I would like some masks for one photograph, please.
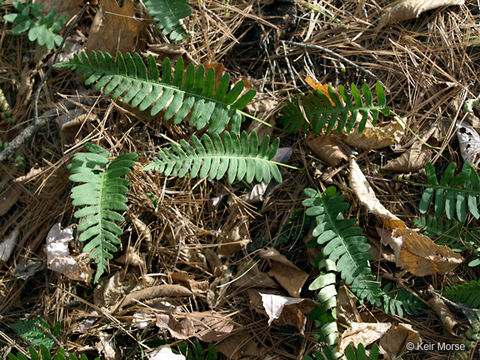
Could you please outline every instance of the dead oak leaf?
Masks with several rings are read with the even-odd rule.
[[[134,2],[131,0],[125,0],[123,6],[120,8],[115,0],[100,0],[100,9],[97,13],[91,26],[86,46],[88,50],[96,50],[108,52],[113,55],[119,52],[132,52],[135,48],[136,43],[140,32],[143,28],[143,23],[135,18]]]
[[[347,144],[353,147],[368,150],[385,148],[385,147],[399,143],[405,132],[405,119],[396,118],[393,121],[380,124],[375,127],[369,122],[364,130],[360,134],[358,128],[353,130],[348,134],[344,134],[341,139]]]
[[[424,168],[426,164],[430,159],[432,155],[432,151],[425,146],[424,146],[419,142],[415,142],[410,148],[397,158],[390,160],[387,163],[383,168],[383,170],[405,173],[417,171]]]
[[[332,166],[337,166],[340,162],[349,160],[348,158],[352,151],[349,147],[341,142],[336,135],[327,135],[325,136],[309,136],[305,141],[305,143],[312,151],[315,154],[322,160],[326,162]]]
[[[432,0],[428,1],[420,0],[397,0],[383,9],[376,31],[378,31],[385,26],[390,24],[394,24],[404,20],[416,18],[422,13],[426,11],[438,8],[438,7],[454,5],[464,5],[465,1],[463,0]]]

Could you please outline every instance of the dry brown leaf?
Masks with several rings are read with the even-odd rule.
[[[137,266],[138,267],[145,268],[145,260],[139,255],[138,250],[131,246],[127,246],[127,247],[124,254],[117,258],[116,261],[122,264],[127,265]]]
[[[121,359],[114,343],[114,339],[115,337],[104,332],[100,331],[98,335],[99,339],[95,346],[96,350],[103,355],[102,358],[109,360],[116,360]]]
[[[374,323],[352,322],[350,326],[346,331],[342,333],[339,343],[339,350],[342,354],[347,346],[351,343],[356,349],[360,343],[366,347],[371,344],[383,337],[393,324],[389,323]]]
[[[438,8],[438,7],[456,5],[464,5],[464,0],[432,0],[428,1],[422,0],[397,0],[383,9],[378,25],[376,29],[378,31],[385,26],[391,24],[410,19],[417,18],[422,13],[426,11]]]
[[[423,276],[437,274],[444,274],[456,268],[463,260],[463,258],[446,246],[441,246],[436,244],[428,237],[406,227],[405,223],[385,208],[377,198],[374,192],[355,160],[351,158],[350,167],[350,186],[361,202],[370,212],[379,217],[383,224],[382,242],[389,246],[393,249],[396,260],[396,265],[405,269],[416,276]]]
[[[457,135],[462,156],[465,161],[467,161],[475,167],[479,168],[478,167],[480,160],[480,136],[476,130],[471,125],[464,121],[457,124]]]
[[[349,134],[342,135],[342,141],[353,147],[367,150],[376,149],[380,149],[400,142],[405,132],[405,120],[397,117],[390,122],[379,124],[375,127],[369,122],[361,134],[357,128],[353,129]]]
[[[383,168],[383,170],[406,173],[409,172],[414,172],[424,168],[427,162],[431,160],[432,152],[433,151],[424,146],[419,142],[415,142],[407,151],[397,158],[388,161],[386,165]]]
[[[241,333],[230,336],[219,343],[216,346],[217,351],[221,353],[231,360],[250,359],[263,359],[265,353],[252,338],[249,334]]]
[[[131,216],[132,222],[134,225],[137,231],[138,235],[138,241],[145,241],[146,245],[147,245],[147,249],[151,249],[152,245],[152,237],[151,232],[148,226],[142,221],[132,214]]]
[[[392,325],[385,335],[382,338],[379,343],[380,353],[384,355],[386,359],[396,359],[398,355],[403,354],[406,350],[406,344],[411,343],[416,345],[422,342],[421,338],[418,332],[413,329],[411,325],[401,323],[397,325]]]
[[[183,318],[182,320],[178,321],[172,313],[156,315],[156,326],[162,329],[168,329],[172,337],[179,339],[186,339],[194,337],[206,342],[214,342],[224,340],[233,331],[234,325],[233,321],[221,315],[220,313],[212,311],[207,311],[205,312],[197,312],[186,314],[180,314]]]
[[[174,272],[167,275],[175,282],[187,286],[191,290],[193,294],[197,295],[198,294],[205,293],[208,289],[209,284],[207,280],[203,281],[199,281],[195,280],[193,276],[188,274],[188,273],[178,271]]]
[[[253,268],[249,269],[251,265],[248,261],[246,263],[240,266],[239,269],[238,274],[243,274],[248,270],[247,275],[240,278],[231,285],[240,288],[249,288],[258,287],[266,289],[275,289],[279,287],[278,283],[273,280],[269,275],[265,273],[260,271],[256,264]]]
[[[234,203],[230,208],[230,211],[226,221],[222,228],[222,234],[221,243],[226,244],[218,248],[218,254],[224,256],[229,257],[231,256],[246,246],[251,240],[249,232],[249,219],[245,212],[240,208],[239,204]]]
[[[56,223],[50,230],[47,236],[46,243],[44,250],[47,257],[47,267],[51,270],[64,275],[70,279],[79,281],[90,282],[94,270],[90,268],[90,262],[88,257],[85,253],[75,257],[70,256],[69,245],[68,246],[69,241],[73,240],[73,230],[70,228],[61,229],[60,223]]]
[[[442,323],[445,330],[450,334],[454,336],[458,336],[454,329],[459,323],[455,318],[444,301],[437,296],[433,295],[427,302],[429,306],[433,309],[439,318]]]
[[[310,135],[305,141],[306,145],[311,149],[314,154],[327,163],[332,166],[336,166],[343,161],[347,161],[352,151],[349,147],[340,141],[336,135],[316,136]]]
[[[271,260],[271,270],[269,271],[269,275],[276,279],[281,286],[293,297],[299,297],[302,288],[308,278],[308,274],[301,270],[291,262],[284,256],[279,253],[275,248],[269,248],[259,252],[259,256],[266,260]]]
[[[147,288],[128,294],[123,300],[119,306],[120,309],[129,305],[137,303],[137,301],[143,301],[150,300],[162,297],[187,297],[192,296],[192,292],[187,288],[183,286],[177,285],[164,284]]]
[[[4,216],[17,201],[20,196],[21,192],[20,188],[15,184],[11,184],[1,195],[0,193],[0,216]]]
[[[101,284],[95,288],[94,293],[94,302],[96,306],[103,307],[109,307],[115,304],[124,296],[133,290],[137,284],[135,278],[132,274],[126,273],[123,271],[117,271],[115,274],[104,280],[103,280]]]
[[[66,14],[69,18],[73,16],[78,13],[84,1],[85,0],[64,0],[60,1],[56,0],[35,0],[34,3],[40,4],[44,6],[44,10],[41,12],[48,13],[52,9],[57,9],[57,15]]]
[[[135,18],[134,2],[131,0],[125,0],[123,6],[120,8],[115,0],[100,0],[100,9],[97,13],[91,26],[86,46],[88,50],[98,50],[108,52],[114,56],[118,51],[123,52],[132,52],[135,48],[139,34],[143,28],[143,22]]]
[[[337,315],[338,321],[343,323],[348,324],[356,322],[361,322],[361,317],[355,304],[355,300],[350,296],[348,295],[344,285],[341,285],[338,291],[337,298]]]

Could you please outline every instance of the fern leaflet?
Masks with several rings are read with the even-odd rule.
[[[56,45],[59,46],[62,41],[62,37],[57,34],[63,27],[67,20],[67,15],[62,15],[57,18],[57,9],[51,9],[45,17],[40,10],[43,9],[43,5],[36,4],[32,4],[30,0],[25,3],[22,3],[17,0],[13,1],[13,6],[17,12],[3,16],[5,21],[16,24],[12,31],[13,34],[20,34],[28,31],[28,39],[31,41],[37,41],[40,46],[45,46],[51,51]]]
[[[78,226],[78,231],[80,232],[79,241],[88,242],[83,248],[83,252],[90,252],[89,257],[95,259],[98,268],[93,282],[97,282],[107,267],[109,259],[113,258],[112,252],[117,251],[117,247],[121,242],[118,236],[124,232],[115,222],[123,222],[125,218],[118,212],[126,210],[127,197],[126,196],[130,182],[122,177],[130,172],[135,163],[137,154],[133,153],[122,154],[112,160],[108,151],[95,144],[84,144],[88,152],[75,154],[69,167],[71,174],[70,181],[84,184],[75,186],[71,191],[72,205],[82,208],[74,213],[75,218],[82,218]]]
[[[215,72],[211,68],[206,76],[202,65],[196,70],[190,63],[185,72],[182,57],[176,62],[173,77],[171,64],[169,58],[165,59],[162,68],[162,81],[159,77],[159,70],[153,56],[147,57],[148,68],[138,53],[132,55],[117,53],[115,61],[109,53],[92,51],[89,58],[85,52],[76,55],[70,60],[55,66],[72,69],[82,74],[86,79],[86,85],[95,84],[94,88],[98,90],[102,88],[105,95],[111,94],[112,99],[122,96],[122,102],[142,111],[150,107],[152,117],[165,108],[164,121],[172,119],[175,124],[182,122],[191,112],[190,124],[198,129],[203,129],[209,123],[209,132],[222,132],[231,121],[231,132],[239,133],[241,123],[244,117],[241,111],[252,99],[255,95],[255,90],[250,90],[240,97],[244,84],[241,80],[229,92],[230,78],[228,74],[223,75],[215,91]]]
[[[157,23],[157,26],[162,30],[164,34],[168,35],[172,41],[180,41],[188,35],[180,22],[181,19],[191,15],[191,11],[187,3],[187,0],[145,0],[144,3],[149,15],[153,17]]]
[[[67,355],[63,349],[59,349],[53,358],[49,351],[44,345],[40,345],[40,352],[37,352],[31,345],[29,348],[29,352],[30,358],[28,358],[19,352],[14,356],[12,352],[8,354],[8,359],[11,360],[88,360],[86,355],[82,354],[79,358],[73,354]],[[94,360],[100,360],[98,357]]]
[[[306,215],[315,217],[317,225],[312,234],[318,245],[321,245],[324,256],[335,263],[341,277],[357,296],[362,301],[366,300],[380,307],[381,303],[382,290],[371,271],[369,265],[371,255],[368,251],[370,247],[367,243],[366,238],[361,235],[362,229],[355,226],[356,219],[344,219],[342,212],[348,209],[349,205],[344,200],[343,195],[337,195],[335,187],[330,187],[323,194],[312,189],[304,189],[305,194],[309,197],[301,203],[307,208]]]
[[[380,112],[386,116],[391,112],[386,105],[386,100],[384,91],[380,83],[376,84],[377,101],[378,105],[374,105],[372,93],[366,84],[362,85],[363,100],[357,87],[352,83],[351,90],[353,101],[343,86],[339,86],[338,90],[339,96],[330,86],[328,89],[329,97],[319,91],[314,93],[309,91],[308,95],[301,94],[302,104],[295,98],[282,109],[282,116],[280,120],[286,130],[290,132],[297,132],[301,129],[306,132],[311,127],[314,134],[319,134],[326,127],[326,134],[329,134],[337,124],[337,133],[340,135],[345,127],[349,133],[357,122],[357,115],[361,113],[362,117],[359,126],[359,133],[364,130],[369,113],[373,118],[373,125],[376,125]]]
[[[475,353],[479,354],[477,349],[477,352],[476,349],[480,340],[480,312],[476,312],[476,317],[473,321],[470,328],[466,331],[463,337],[463,344],[465,345],[465,349],[459,351],[455,351],[454,356],[453,354],[453,359],[460,360],[475,359]]]
[[[403,317],[405,312],[410,315],[418,315],[423,312],[424,304],[408,291],[404,289],[400,289],[396,287],[393,283],[387,283],[383,289],[384,294],[383,297],[383,307],[386,313]]]
[[[442,293],[445,297],[453,301],[462,303],[470,307],[475,308],[480,308],[480,281],[473,281],[457,285],[450,287],[445,288]]]
[[[432,163],[427,163],[426,170],[428,185],[422,196],[419,206],[419,210],[424,215],[427,211],[435,196],[434,208],[436,217],[440,217],[445,212],[449,221],[456,215],[458,220],[463,223],[466,219],[467,209],[476,219],[480,218],[477,199],[480,194],[480,178],[473,166],[466,161],[458,175],[454,175],[456,164],[452,162],[449,164],[439,182]]]
[[[193,178],[198,177],[202,178],[209,176],[213,179],[221,179],[226,175],[230,184],[236,179],[241,180],[245,178],[249,184],[254,178],[258,181],[270,182],[272,177],[280,183],[282,178],[276,162],[271,160],[278,150],[279,142],[277,137],[269,147],[269,136],[265,136],[260,146],[258,144],[258,137],[256,132],[252,132],[249,140],[247,133],[243,130],[241,137],[227,132],[223,132],[223,142],[219,135],[215,133],[211,137],[204,133],[201,142],[194,134],[191,139],[193,146],[183,139],[180,140],[180,146],[174,144],[171,148],[167,148],[160,150],[153,163],[146,166],[143,170],[155,170],[167,176],[171,175],[183,178],[188,172]]]

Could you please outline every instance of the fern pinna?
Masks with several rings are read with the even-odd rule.
[[[475,168],[470,163],[465,162],[460,172],[455,176],[455,170],[456,164],[452,162],[447,167],[439,182],[433,165],[428,162],[425,169],[428,183],[427,188],[423,194],[419,205],[419,209],[422,214],[426,213],[435,196],[434,206],[435,214],[438,218],[445,212],[448,219],[452,219],[455,215],[460,222],[466,221],[467,209],[476,219],[480,218],[477,199],[480,194],[480,178]]]
[[[180,140],[180,146],[174,144],[171,148],[165,148],[159,151],[158,156],[153,163],[146,166],[143,170],[155,170],[167,176],[171,175],[183,178],[188,172],[192,178],[198,177],[202,178],[209,176],[213,179],[221,179],[226,175],[230,184],[236,179],[240,180],[245,179],[249,184],[254,179],[268,183],[272,177],[280,183],[282,178],[276,162],[272,161],[278,149],[279,143],[278,137],[269,146],[269,136],[265,136],[260,146],[256,132],[251,132],[250,139],[244,130],[240,136],[227,132],[222,133],[223,139],[215,132],[211,137],[204,133],[201,141],[194,134],[191,139],[192,145],[183,139]]]
[[[337,133],[341,134],[344,129],[349,133],[357,122],[357,115],[361,113],[362,117],[359,126],[359,133],[364,130],[369,114],[371,114],[373,119],[373,125],[376,125],[380,112],[387,116],[391,113],[386,104],[386,100],[384,91],[380,83],[376,83],[377,105],[374,105],[372,93],[366,84],[362,85],[363,101],[359,90],[353,83],[351,86],[351,94],[353,101],[342,85],[338,87],[339,96],[332,87],[328,87],[328,97],[320,91],[314,92],[310,91],[307,95],[301,93],[301,102],[295,98],[282,109],[282,116],[280,120],[286,130],[290,132],[307,131],[311,128],[314,134],[319,134],[327,124],[326,134],[328,134],[337,126]]]
[[[158,27],[162,30],[164,34],[169,36],[172,41],[180,41],[187,36],[187,33],[180,22],[181,19],[191,15],[191,11],[186,0],[144,0],[145,6],[149,15],[153,17],[156,22]]]
[[[464,283],[445,288],[442,293],[445,297],[455,302],[462,303],[472,308],[480,308],[480,281],[472,281],[468,283]]]
[[[92,51],[89,56],[84,52],[77,54],[70,60],[55,66],[76,70],[85,77],[87,85],[94,84],[95,89],[103,89],[103,93],[115,99],[121,97],[122,102],[143,111],[150,107],[152,117],[165,109],[164,118],[165,122],[172,119],[175,124],[181,123],[191,112],[190,124],[200,130],[209,125],[208,131],[220,133],[231,123],[231,132],[239,133],[241,123],[244,119],[242,109],[250,102],[255,95],[255,90],[250,90],[240,97],[245,84],[241,81],[230,89],[230,78],[228,74],[224,74],[215,89],[215,73],[213,69],[209,70],[206,76],[204,67],[200,66],[196,71],[192,63],[185,70],[182,57],[176,62],[173,77],[170,60],[166,58],[163,63],[161,81],[159,75],[159,70],[154,58],[150,55],[147,60],[148,68],[138,53],[132,55],[117,53],[115,61],[109,53]]]
[[[60,348],[57,352],[53,358],[50,352],[44,345],[40,345],[40,352],[37,352],[31,345],[29,348],[29,352],[30,358],[28,358],[19,352],[15,356],[12,352],[8,354],[8,359],[11,360],[88,360],[87,355],[82,354],[79,358],[73,354],[67,355],[64,349]],[[94,360],[100,360],[97,356]]]
[[[357,219],[344,219],[342,212],[349,208],[349,204],[345,202],[343,196],[337,194],[335,187],[329,187],[323,194],[310,188],[303,190],[308,197],[302,204],[307,208],[306,215],[316,217],[316,225],[312,234],[325,257],[334,262],[342,278],[345,282],[358,297],[362,301],[366,300],[380,307],[381,301],[382,289],[372,273],[368,263],[372,255],[368,252],[370,248],[365,237],[361,236],[362,228],[354,226]]]
[[[71,182],[84,183],[74,187],[71,192],[72,204],[82,208],[74,213],[74,217],[82,219],[77,228],[80,233],[79,241],[88,242],[83,248],[83,252],[90,252],[89,256],[94,259],[97,264],[97,269],[94,281],[97,282],[107,267],[109,259],[113,258],[112,252],[117,252],[117,247],[121,242],[118,236],[124,232],[115,222],[123,222],[124,218],[119,212],[126,210],[127,196],[130,181],[122,177],[131,171],[131,168],[135,165],[136,153],[124,153],[112,159],[110,153],[97,145],[86,143],[85,148],[89,151],[75,154],[69,167],[71,174],[69,178]]]
[[[4,15],[4,19],[8,22],[16,24],[12,31],[13,34],[20,34],[28,31],[28,39],[31,41],[37,41],[40,46],[45,46],[51,51],[56,45],[59,46],[62,41],[62,36],[57,34],[63,27],[67,20],[67,15],[62,15],[57,18],[57,9],[51,9],[45,17],[41,11],[44,7],[39,4],[32,4],[31,0],[27,0],[24,4],[17,0],[16,0],[13,3],[13,7],[17,12],[15,13]]]

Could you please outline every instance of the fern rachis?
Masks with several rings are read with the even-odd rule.
[[[96,283],[108,265],[108,261],[113,258],[112,252],[117,251],[117,247],[121,242],[118,236],[124,232],[115,222],[124,222],[123,216],[118,212],[126,210],[128,186],[130,182],[122,177],[130,172],[137,154],[133,153],[122,154],[112,160],[109,153],[100,147],[92,144],[84,144],[89,152],[75,154],[71,165],[69,165],[71,175],[69,179],[73,182],[79,182],[84,184],[76,186],[71,190],[72,205],[82,208],[74,213],[74,217],[82,219],[77,228],[80,233],[79,241],[87,242],[83,249],[84,252],[90,252],[89,256],[94,259],[97,264],[97,271],[94,280]]]
[[[202,65],[196,71],[193,64],[189,64],[185,71],[182,57],[176,62],[173,77],[170,60],[165,58],[162,68],[162,75],[160,80],[158,67],[153,57],[149,56],[147,60],[148,68],[138,53],[132,55],[117,53],[115,61],[109,53],[91,51],[90,56],[84,52],[74,55],[73,59],[55,66],[75,70],[84,76],[86,85],[94,84],[94,88],[98,90],[103,88],[103,93],[110,96],[114,99],[121,97],[121,101],[133,107],[138,107],[142,111],[150,108],[152,117],[165,109],[164,120],[167,121],[173,118],[173,122],[177,124],[186,119],[191,111],[190,124],[198,129],[202,129],[208,125],[209,132],[221,133],[230,124],[232,132],[239,133],[243,115],[242,109],[250,102],[255,95],[255,91],[251,90],[240,96],[245,84],[241,81],[229,90],[231,77],[227,74],[223,75],[215,89],[215,71],[211,68],[206,75]]]

